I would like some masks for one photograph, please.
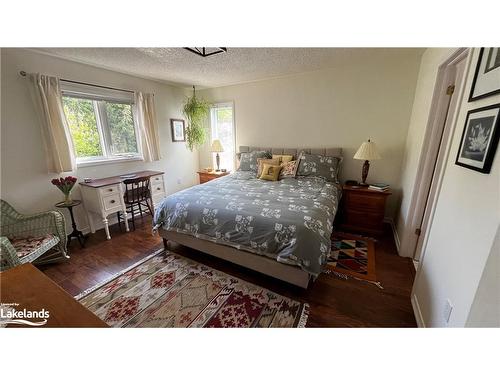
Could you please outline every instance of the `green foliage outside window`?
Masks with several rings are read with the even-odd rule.
[[[217,121],[220,123],[231,122],[232,120],[232,108],[218,108],[217,111]]]
[[[112,150],[113,154],[118,154],[137,153],[138,151],[134,125],[131,105],[127,104],[111,103],[106,103],[106,111],[109,129],[110,129]]]
[[[105,133],[104,138],[108,140],[110,152],[114,155],[138,153],[138,148],[132,111],[132,106],[128,104],[95,101],[87,99],[68,97],[63,97],[63,106],[70,130],[77,158],[83,158],[104,156],[104,146],[101,142],[100,130]],[[106,122],[99,124],[97,119],[96,112],[99,112],[106,117]],[[99,106],[100,111],[96,111]]]
[[[73,98],[71,97],[64,97],[63,100],[64,109],[70,130],[77,158],[78,157],[89,157],[102,156],[103,154],[95,115],[93,103],[91,100]]]

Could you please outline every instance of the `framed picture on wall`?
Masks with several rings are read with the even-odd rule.
[[[171,129],[172,141],[175,142],[184,142],[186,141],[185,128],[185,124],[184,120],[180,119],[171,119],[170,121],[171,125]]]
[[[491,167],[498,143],[500,133],[499,129],[500,109],[500,104],[493,105],[473,110],[468,112],[455,164],[487,174],[490,173]]]
[[[469,102],[500,93],[500,47],[494,47],[492,48],[481,48],[472,85],[469,98]]]

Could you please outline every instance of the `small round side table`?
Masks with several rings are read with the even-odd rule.
[[[72,238],[77,238],[79,243],[82,248],[84,245],[86,238],[81,231],[77,229],[73,213],[73,207],[80,205],[83,202],[80,200],[73,200],[70,202],[60,202],[54,205],[58,208],[66,208],[69,210],[72,224],[73,231],[67,236],[67,246],[69,246]]]

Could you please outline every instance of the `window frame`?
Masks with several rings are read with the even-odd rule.
[[[235,107],[233,101],[226,101],[222,102],[218,102],[210,104],[210,140],[209,149],[214,139],[213,134],[214,115],[215,111],[212,111],[213,109],[230,107],[232,111],[232,123],[233,137],[234,153],[232,156],[233,163],[232,161],[231,171],[236,170],[236,153],[238,152],[236,148],[236,135],[235,112]],[[211,154],[212,166],[215,170],[216,164],[216,158],[215,153],[210,152]]]
[[[134,101],[125,100],[119,97],[113,97],[112,93],[105,92],[105,96],[93,93],[93,88],[82,84],[77,86],[79,90],[75,90],[73,84],[66,88],[62,87],[62,98],[67,97],[84,100],[91,100],[93,106],[95,119],[101,147],[103,155],[99,156],[79,157],[75,154],[77,166],[81,167],[130,161],[144,161],[141,138],[136,113],[136,105]],[[131,106],[132,118],[137,146],[137,153],[113,154],[112,149],[111,129],[108,122],[106,106],[107,103],[125,104]],[[73,144],[73,139],[70,131],[69,135]]]

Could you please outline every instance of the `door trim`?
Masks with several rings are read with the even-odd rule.
[[[402,249],[406,251],[406,256],[414,257],[417,244],[420,236],[424,236],[422,242],[422,249],[425,248],[427,233],[423,233],[419,236],[414,233],[422,223],[424,216],[426,205],[429,204],[429,219],[433,213],[444,171],[444,163],[446,162],[460,101],[463,96],[465,79],[471,61],[467,61],[462,81],[455,83],[456,105],[445,124],[449,98],[445,94],[449,85],[453,83],[455,76],[454,70],[457,64],[464,59],[470,59],[471,50],[467,48],[460,48],[453,53],[439,66],[430,110],[415,180],[415,185],[409,205],[409,229],[402,240]],[[433,174],[436,178],[435,196],[427,199],[430,191]],[[436,165],[436,173],[434,174],[436,158],[440,159],[440,165]],[[428,228],[432,220],[428,219]],[[442,132],[442,137],[436,136]]]

